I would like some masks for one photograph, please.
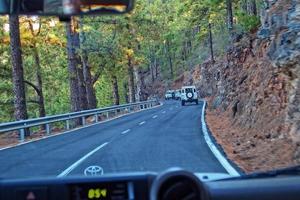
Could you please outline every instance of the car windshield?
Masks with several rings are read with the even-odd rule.
[[[0,16],[0,178],[84,176],[132,172],[160,172],[172,167],[179,167],[195,173],[221,173],[233,175],[261,171],[266,171],[300,164],[300,114],[299,1],[272,0],[241,1],[147,0],[134,1],[134,10],[124,15],[75,16],[64,22],[53,16]],[[6,1],[0,0],[0,11]],[[170,88],[185,94],[177,95]],[[94,174],[89,169],[97,169]]]

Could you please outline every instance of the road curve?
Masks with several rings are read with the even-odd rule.
[[[0,151],[0,178],[17,178],[51,176],[61,176],[84,175],[84,170],[88,167],[94,165],[100,166],[106,174],[120,172],[152,171],[159,172],[171,167],[180,167],[195,172],[220,172],[227,173],[212,153],[205,142],[201,128],[201,112],[203,104],[195,105],[189,105],[182,107],[178,101],[168,101],[162,106],[129,115],[110,121],[98,124],[46,139],[7,149]]]

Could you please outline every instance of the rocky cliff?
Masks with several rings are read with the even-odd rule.
[[[200,65],[193,73],[193,81],[199,89],[201,96],[208,99],[207,119],[209,127],[218,141],[223,147],[228,157],[236,162],[244,171],[264,170],[292,165],[300,162],[300,0],[275,0],[266,2],[265,7],[261,14],[262,25],[257,32],[245,36],[231,47],[226,56],[219,59],[214,63],[206,62]]]

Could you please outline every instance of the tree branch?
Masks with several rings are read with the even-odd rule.
[[[101,67],[100,65],[99,67],[92,79],[92,85],[94,85],[99,78],[103,69],[102,65]]]
[[[38,19],[38,23],[39,27],[38,26],[38,30],[35,34],[32,22],[32,20],[27,20],[28,23],[31,31],[32,36],[38,36],[40,34],[41,28],[41,23],[40,19]]]
[[[28,100],[27,103],[32,103],[39,104],[40,102],[36,100]]]
[[[36,85],[26,80],[24,80],[24,84],[25,83],[32,87],[36,92],[39,96],[41,96],[41,92],[40,91]]]

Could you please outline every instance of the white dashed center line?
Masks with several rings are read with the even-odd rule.
[[[155,115],[152,117],[154,119],[158,117],[159,116]]]
[[[141,122],[140,121],[139,125],[142,125],[146,123],[145,121]]]
[[[167,112],[165,111],[161,112],[164,114]]]
[[[128,129],[124,131],[120,134],[125,134],[131,131],[130,130],[130,129]]]
[[[173,108],[170,108],[170,110],[173,110]]]

